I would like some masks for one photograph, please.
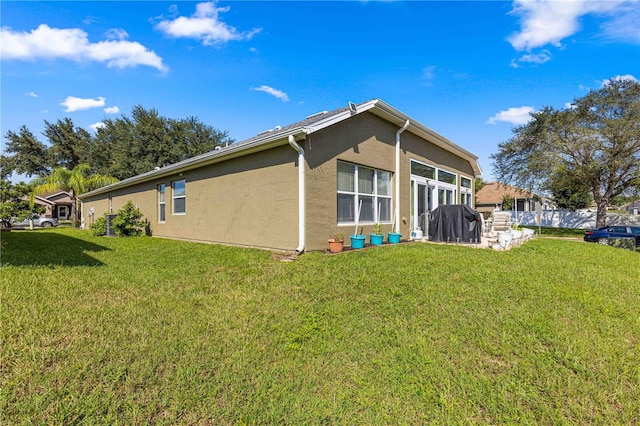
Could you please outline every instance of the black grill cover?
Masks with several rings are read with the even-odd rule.
[[[466,205],[443,205],[438,207],[431,213],[431,217],[429,229],[429,237],[431,241],[438,242],[453,242],[477,243],[481,242],[482,224],[481,215]]]

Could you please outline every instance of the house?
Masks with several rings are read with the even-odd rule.
[[[536,201],[540,202],[543,210],[547,210],[552,208],[551,202],[547,199],[525,190],[499,182],[486,182],[476,195],[476,210],[481,213],[490,213],[497,210],[504,210],[502,201],[506,198],[513,198],[517,204],[511,209],[520,212],[531,211],[535,211],[535,205]]]
[[[640,200],[638,200],[627,204],[622,207],[622,209],[626,210],[629,214],[634,215],[639,215],[640,213]]]
[[[366,235],[376,222],[382,223],[385,234],[393,228],[407,239],[412,229],[420,226],[426,212],[442,204],[464,203],[473,206],[473,180],[481,174],[478,157],[379,99],[358,104],[351,104],[330,112],[322,111],[294,124],[265,131],[252,138],[91,191],[78,197],[82,202],[82,219],[86,226],[103,214],[117,211],[130,199],[148,219],[152,236],[245,246],[297,251],[326,249],[328,236],[339,230],[346,236],[355,233],[356,219]]]
[[[63,191],[35,197],[34,203],[43,206],[45,209],[44,217],[56,218],[59,220],[66,220],[70,219],[72,201],[69,193]]]

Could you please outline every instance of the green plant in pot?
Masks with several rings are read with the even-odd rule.
[[[382,225],[379,223],[377,223],[373,225],[372,231],[370,235],[370,241],[372,245],[382,245],[384,237],[382,233]]]
[[[329,248],[330,252],[335,253],[342,252],[344,247],[344,235],[342,232],[338,231],[331,235],[328,241],[329,245]]]

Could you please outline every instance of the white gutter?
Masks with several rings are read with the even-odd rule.
[[[406,130],[410,124],[410,121],[407,119],[405,123],[396,133],[395,158],[395,196],[396,200],[395,207],[395,222],[394,220],[395,227],[394,232],[399,233],[400,225],[400,210],[399,206],[400,202],[400,134]]]
[[[305,209],[305,164],[304,149],[298,144],[297,144],[293,135],[288,136],[289,145],[298,152],[298,178],[299,194],[298,198],[299,204],[299,244],[296,250],[297,255],[305,251],[305,236],[306,232]]]

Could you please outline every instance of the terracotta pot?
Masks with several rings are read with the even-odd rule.
[[[332,239],[328,240],[330,252],[335,253],[342,252],[344,247],[344,241],[340,240],[340,241],[333,240]]]

